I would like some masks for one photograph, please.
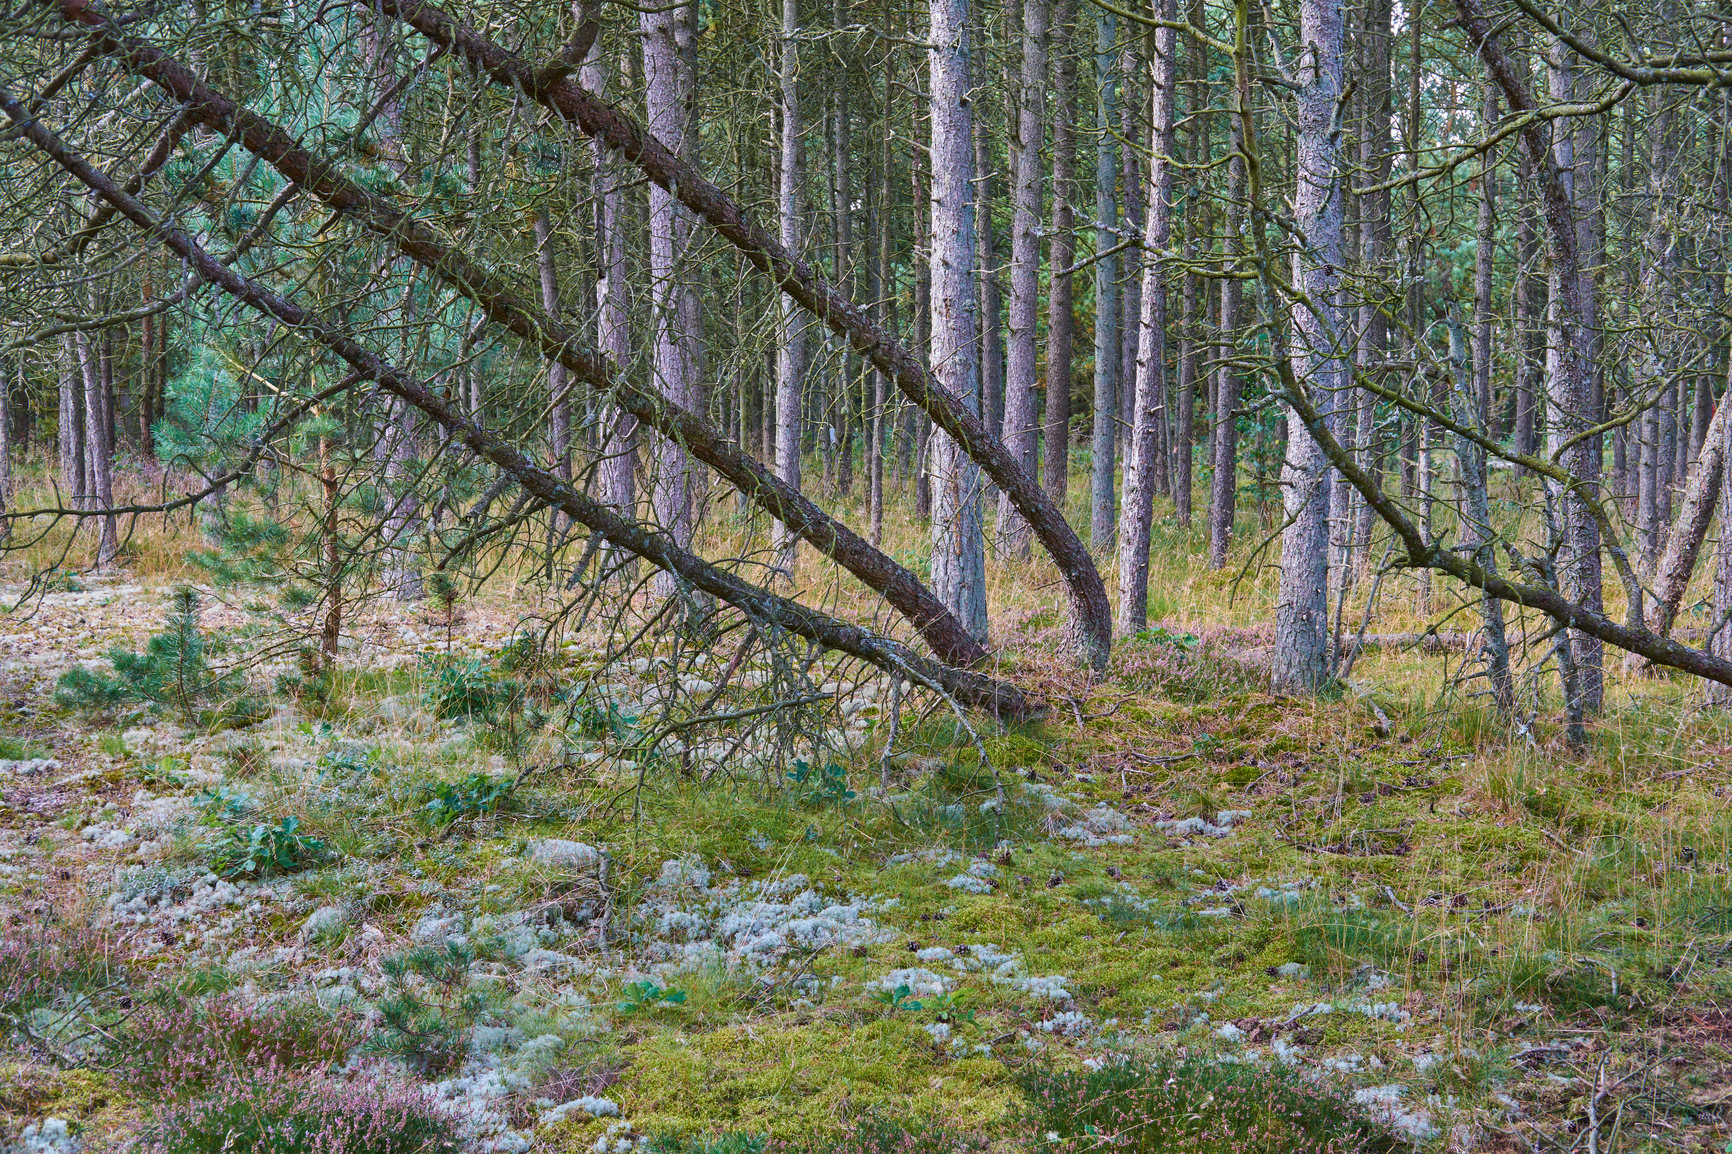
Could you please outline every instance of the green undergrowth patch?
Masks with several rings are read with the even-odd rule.
[[[1047,1149],[1069,1152],[1107,1148],[1146,1154],[1379,1154],[1404,1149],[1403,1144],[1363,1115],[1344,1095],[1327,1086],[1304,1083],[1281,1067],[1217,1063],[1204,1058],[1164,1056],[1146,1060],[1130,1059],[1087,1071],[1031,1064],[1016,1076],[1027,1101],[1027,1128],[1044,1136]]]

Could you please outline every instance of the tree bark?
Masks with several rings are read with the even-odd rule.
[[[700,307],[692,270],[685,267],[685,254],[692,236],[692,218],[675,193],[657,183],[649,188],[648,266],[652,341],[652,377],[656,391],[669,403],[694,414],[702,412]],[[640,13],[644,61],[647,131],[665,144],[673,156],[690,163],[694,158],[698,135],[689,121],[694,81],[691,58],[695,4],[690,0],[680,0]],[[664,438],[657,441],[651,501],[658,525],[682,549],[689,548],[695,532],[700,481],[684,444]],[[653,585],[658,600],[671,597],[677,589],[672,576],[663,569]]]
[[[629,323],[629,300],[624,175],[608,149],[597,141],[591,147],[596,181],[597,222],[595,244],[600,266],[597,287],[597,337],[602,355],[615,366],[629,365],[633,357]],[[600,408],[598,487],[603,504],[634,518],[637,511],[638,418],[610,401]],[[608,69],[599,41],[592,45],[579,78],[586,89],[600,96],[605,93]]]
[[[1074,212],[1077,104],[1077,67],[1072,44],[1075,16],[1075,0],[1057,0],[1052,23],[1053,50],[1049,53],[1054,82],[1052,214],[1049,260],[1048,332],[1044,424],[1045,460],[1043,467],[1045,490],[1054,507],[1064,510],[1068,489],[1072,376],[1074,348],[1074,275],[1070,270],[1075,258]]]
[[[1236,412],[1241,394],[1237,367],[1233,364],[1242,305],[1242,283],[1236,276],[1246,191],[1244,162],[1238,118],[1232,117],[1231,136],[1234,150],[1228,166],[1228,198],[1223,246],[1216,378],[1214,387],[1211,496],[1209,514],[1208,569],[1219,570],[1225,566],[1233,532],[1237,487],[1237,441]]]
[[[81,330],[73,334],[83,389],[83,448],[88,486],[86,490],[86,506],[98,510],[113,509],[112,476],[112,455],[104,423],[101,374],[88,335]],[[97,569],[102,572],[112,568],[119,552],[115,517],[110,513],[101,517],[97,555]]]
[[[978,361],[973,131],[970,98],[968,0],[931,0],[930,60],[932,189],[932,362],[942,387],[977,415],[980,404],[980,378]],[[947,430],[936,429],[929,444],[933,490],[932,589],[975,639],[984,644],[988,635],[980,470]]]
[[[1127,456],[1119,545],[1119,600],[1117,625],[1120,635],[1132,635],[1146,626],[1153,503],[1162,457],[1161,426],[1165,419],[1167,299],[1161,262],[1171,242],[1172,156],[1175,144],[1175,94],[1177,79],[1177,36],[1173,27],[1158,28],[1150,62],[1153,109],[1150,131],[1150,195],[1143,239],[1133,421]],[[1177,0],[1157,0],[1156,18],[1176,22]]]
[[[792,490],[802,488],[801,470],[802,406],[806,372],[807,315],[787,294],[779,294],[776,367],[775,472]],[[778,240],[791,253],[801,252],[799,186],[801,135],[797,41],[800,32],[797,0],[782,0],[780,83],[782,123],[778,170]],[[795,580],[798,536],[779,521],[774,534],[774,566],[788,581]]]
[[[1095,68],[1096,98],[1095,242],[1094,289],[1094,376],[1091,490],[1090,549],[1099,554],[1112,547],[1114,535],[1114,491],[1118,413],[1118,376],[1120,367],[1118,273],[1116,256],[1104,255],[1117,245],[1117,209],[1118,153],[1115,138],[1117,103],[1116,21],[1112,13],[1102,8],[1097,14]]]
[[[1048,0],[1023,0],[1021,25],[1022,49],[1016,135],[1012,141],[1013,197],[1009,339],[1003,438],[1007,448],[1028,477],[1037,477],[1036,387],[1038,376],[1038,348],[1040,228],[1044,174],[1041,155],[1044,132],[1044,104],[1047,70]],[[1004,493],[1000,492],[995,530],[1001,552],[1010,559],[1025,560],[1030,554],[1028,524]]]
[[[1295,220],[1303,242],[1294,252],[1293,282],[1303,296],[1291,306],[1293,375],[1306,382],[1327,417],[1339,402],[1346,380],[1345,339],[1339,302],[1344,220],[1340,182],[1340,138],[1334,122],[1342,90],[1344,26],[1341,6],[1334,0],[1301,0],[1300,9],[1301,58],[1298,67]],[[1314,693],[1332,676],[1328,607],[1330,471],[1322,450],[1297,414],[1290,412],[1281,483],[1286,524],[1282,537],[1282,565],[1276,609],[1272,683],[1278,691]]]
[[[1576,204],[1564,180],[1571,158],[1569,133],[1557,131],[1549,149],[1540,121],[1528,120],[1520,138],[1539,179],[1551,269],[1553,303],[1548,310],[1548,399],[1553,419],[1548,419],[1548,448],[1563,452],[1562,462],[1579,483],[1591,487],[1597,480],[1597,462],[1592,459],[1599,438],[1581,438],[1565,450],[1564,441],[1587,428],[1594,416],[1586,355],[1587,335],[1582,331],[1589,314],[1579,256]],[[1596,615],[1603,607],[1599,529],[1582,500],[1568,492],[1555,492],[1561,512],[1563,542],[1567,554],[1561,567],[1562,597]],[[1536,109],[1524,78],[1517,73],[1480,9],[1480,0],[1456,0],[1456,7],[1470,44],[1483,60],[1514,114],[1530,114]],[[1603,637],[1578,628],[1571,637],[1575,664],[1579,671],[1583,710],[1591,713],[1599,710],[1603,693]],[[1567,60],[1556,72],[1567,82]]]

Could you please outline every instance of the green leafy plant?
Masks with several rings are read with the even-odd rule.
[[[324,861],[330,854],[329,846],[322,840],[300,832],[300,819],[293,814],[280,818],[276,824],[256,823],[244,830],[233,828],[226,830],[224,836],[207,844],[213,868],[224,875],[262,877],[296,872]]]
[[[1165,645],[1181,652],[1190,652],[1200,644],[1200,638],[1190,633],[1170,630],[1163,626],[1156,625],[1142,630],[1135,634],[1134,640],[1152,644]]]
[[[621,1016],[630,1017],[642,1011],[661,1005],[682,1005],[686,999],[685,991],[677,989],[666,989],[649,980],[641,980],[628,983],[623,987],[621,1000],[616,1007]]]
[[[477,771],[456,782],[438,782],[424,788],[424,795],[428,798],[422,809],[438,824],[448,824],[462,818],[480,816],[496,812],[508,801],[517,784],[516,777],[496,776]]]
[[[788,771],[788,778],[805,796],[809,803],[819,806],[831,805],[853,800],[857,795],[848,785],[847,767],[832,761],[815,768],[804,760],[796,760],[792,769]]]
[[[894,989],[877,991],[872,995],[874,1000],[884,1004],[890,1012],[903,1011],[918,1012],[924,1008],[924,1002],[912,999],[912,989],[905,984],[899,984]]]
[[[959,990],[938,994],[927,999],[922,1007],[920,1003],[914,1003],[910,1008],[923,1008],[933,1016],[935,1020],[955,1025],[974,1024],[976,1010],[968,1004],[970,999],[967,991]]]

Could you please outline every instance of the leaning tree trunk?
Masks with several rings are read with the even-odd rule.
[[[1040,218],[1044,172],[1041,158],[1044,129],[1044,104],[1047,64],[1048,0],[1025,0],[1022,10],[1022,58],[1017,127],[1013,143],[1013,206],[1008,361],[1002,440],[1025,472],[1035,477],[1037,436],[1035,409],[1038,362],[1037,335],[1039,311]],[[1030,556],[1029,526],[1004,493],[999,494],[996,534],[1006,557],[1025,560]]]
[[[980,404],[975,278],[977,274],[974,211],[972,119],[969,67],[968,0],[931,0],[931,96],[930,101],[932,177],[932,364],[940,383],[978,416]],[[933,488],[932,577],[934,592],[976,638],[984,642],[987,632],[984,543],[980,470],[947,432],[934,429],[929,444]]]
[[[1340,139],[1335,122],[1343,81],[1343,9],[1333,0],[1301,0],[1300,41],[1305,45],[1296,100],[1298,127],[1294,212],[1302,243],[1295,248],[1293,278],[1304,298],[1291,308],[1293,373],[1317,399],[1317,407],[1327,415],[1336,407],[1346,381],[1345,342],[1339,298],[1343,243]],[[1321,447],[1296,413],[1290,412],[1281,486],[1286,524],[1282,537],[1282,566],[1277,599],[1272,678],[1276,690],[1315,693],[1332,674],[1328,606],[1330,469]]]
[[[1116,257],[1104,255],[1117,244],[1117,209],[1118,153],[1115,138],[1117,104],[1116,23],[1113,14],[1103,9],[1097,14],[1095,67],[1097,132],[1095,184],[1094,351],[1094,390],[1091,483],[1090,548],[1098,554],[1111,546],[1114,532],[1113,496],[1118,415],[1119,333],[1118,267]]]
[[[775,473],[796,490],[801,487],[802,393],[805,384],[807,323],[805,312],[786,294],[778,294]],[[799,196],[800,144],[797,37],[799,33],[798,0],[782,0],[780,83],[782,119],[778,175],[778,230],[780,242],[792,253],[801,249]],[[778,521],[774,536],[774,565],[791,582],[796,572],[798,536]]]
[[[692,218],[673,193],[653,183],[649,187],[648,265],[652,338],[652,377],[656,389],[668,403],[694,413],[701,412],[699,304],[693,270],[684,265],[692,230]],[[697,145],[690,121],[690,102],[693,94],[692,25],[696,6],[689,0],[680,0],[641,12],[648,130],[677,156],[690,160]],[[695,532],[698,477],[685,447],[670,440],[657,439],[652,499],[657,524],[681,549],[689,548]],[[674,595],[678,585],[664,569],[655,576],[654,591],[659,600]]]
[[[1119,543],[1119,595],[1117,631],[1128,636],[1146,627],[1153,502],[1162,459],[1161,426],[1165,419],[1166,345],[1166,293],[1160,261],[1170,242],[1177,38],[1171,26],[1157,30],[1150,68],[1153,97],[1153,114],[1149,139],[1151,152],[1150,193],[1143,243],[1132,429],[1127,453]],[[1176,21],[1176,0],[1158,0],[1157,18]]]

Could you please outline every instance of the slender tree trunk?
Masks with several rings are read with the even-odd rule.
[[[1176,395],[1172,487],[1176,518],[1182,529],[1191,529],[1193,517],[1193,460],[1195,448],[1195,395],[1198,383],[1200,323],[1199,292],[1201,279],[1194,270],[1198,255],[1196,239],[1188,234],[1185,245],[1180,345],[1178,355],[1179,377]]]
[[[968,0],[931,0],[931,101],[933,369],[943,386],[979,414],[980,384],[977,349],[975,222]],[[987,618],[981,479],[979,469],[946,432],[936,429],[930,437],[931,473],[933,479],[932,582],[934,592],[976,639],[986,642]]]
[[[1335,0],[1301,0],[1300,38],[1305,47],[1296,100],[1299,136],[1296,160],[1295,221],[1306,242],[1295,251],[1293,277],[1310,302],[1291,309],[1293,371],[1326,416],[1335,409],[1346,385],[1345,338],[1339,299],[1344,223],[1339,134],[1335,122],[1342,89],[1344,30],[1342,8]],[[1277,690],[1308,693],[1318,690],[1333,674],[1329,626],[1329,470],[1325,454],[1296,412],[1290,413],[1282,485],[1285,516],[1272,678]]]
[[[673,194],[653,183],[649,187],[649,232],[650,322],[653,334],[652,375],[656,390],[672,405],[701,413],[701,334],[695,270],[685,267],[685,253],[693,232],[690,215]],[[678,157],[693,159],[698,137],[689,120],[694,81],[691,59],[695,5],[689,0],[678,1],[641,12],[648,130]],[[659,526],[678,547],[688,549],[695,533],[698,491],[697,470],[683,447],[664,438],[657,439],[652,503]],[[658,571],[653,590],[659,600],[675,594],[675,581],[666,571]]]
[[[987,130],[981,119],[976,117],[974,127],[974,148],[976,172],[978,258],[980,266],[978,281],[982,399],[983,415],[989,432],[1003,440],[1004,382],[1004,336],[1002,326],[1002,295],[999,284],[992,215],[992,167]]]
[[[894,83],[893,66],[887,58],[884,80],[884,98],[876,220],[877,229],[874,256],[874,319],[883,329],[893,330],[895,293],[892,281],[891,247],[892,193],[892,124]],[[882,546],[884,508],[884,469],[887,433],[890,429],[890,382],[883,368],[873,365],[873,397],[869,492],[870,540],[874,547]]]
[[[1392,167],[1391,128],[1393,120],[1393,92],[1390,76],[1392,0],[1367,0],[1360,44],[1359,82],[1363,87],[1364,117],[1358,148],[1358,171],[1352,179],[1372,188],[1359,196],[1361,264],[1370,283],[1376,284],[1388,276],[1393,244],[1390,191],[1386,186]],[[1380,301],[1371,295],[1358,308],[1356,361],[1360,371],[1373,376],[1381,375],[1388,345],[1388,320]],[[1355,392],[1356,410],[1355,446],[1360,468],[1373,478],[1380,476],[1382,456],[1376,425],[1376,397],[1367,390]],[[1354,491],[1353,547],[1360,552],[1360,566],[1368,565],[1376,512]]]
[[[916,153],[911,170],[914,188],[915,244],[915,350],[930,370],[936,371],[933,341],[933,259],[930,207],[933,194],[925,159],[920,153]],[[916,488],[915,510],[917,519],[928,520],[932,517],[932,492],[929,453],[931,421],[923,411],[909,407],[909,444],[913,447]]]
[[[1118,243],[1117,227],[1118,152],[1115,137],[1117,106],[1116,19],[1104,8],[1097,13],[1095,66],[1096,100],[1095,242],[1094,393],[1091,481],[1090,549],[1098,554],[1112,547],[1114,532],[1114,490],[1118,412],[1118,375],[1120,367],[1118,278],[1117,257],[1103,256]]]
[[[84,508],[86,495],[84,457],[83,387],[73,349],[73,338],[70,334],[62,337],[59,370],[57,434],[61,493],[60,500],[76,508]]]
[[[548,425],[548,447],[553,470],[564,480],[571,480],[571,432],[568,371],[564,365],[554,361],[547,370],[547,387],[549,396]],[[558,320],[562,315],[557,262],[553,249],[551,220],[544,209],[535,213],[533,228],[537,249],[537,265],[539,274],[542,306],[548,315]],[[556,538],[561,531],[556,518],[555,522]]]
[[[807,314],[787,294],[778,294],[775,474],[795,489],[801,488],[802,405],[806,374]],[[797,40],[800,33],[798,0],[782,0],[780,87],[782,119],[778,174],[778,239],[790,252],[801,252],[799,185],[801,140]],[[774,536],[775,566],[790,582],[795,578],[799,537],[778,521]]]
[[[111,452],[105,427],[100,367],[86,333],[79,331],[73,335],[84,389],[83,396],[85,472],[89,482],[86,497],[87,508],[102,510],[113,509]],[[118,554],[118,543],[115,518],[111,513],[101,517],[97,556],[97,570],[106,570],[112,567]]]
[[[600,265],[597,283],[597,341],[609,361],[620,368],[632,364],[633,354],[629,325],[629,300],[624,173],[610,151],[597,142],[591,142],[596,184],[596,249]],[[601,500],[607,506],[633,517],[637,511],[638,418],[608,403],[600,409],[598,485]],[[609,68],[598,39],[583,66],[579,79],[586,89],[599,95],[606,92]]]
[[[1052,229],[1049,245],[1050,275],[1044,423],[1045,458],[1044,483],[1052,502],[1063,512],[1068,486],[1070,435],[1070,407],[1074,345],[1074,274],[1070,271],[1075,259],[1074,200],[1077,190],[1075,181],[1077,65],[1072,49],[1076,0],[1057,0],[1052,25],[1053,50],[1050,55],[1054,82]]]
[[[1040,228],[1044,174],[1042,160],[1047,72],[1048,0],[1024,0],[1021,16],[1022,57],[1016,134],[1012,141],[1013,203],[1009,337],[1003,439],[1020,466],[1035,478],[1037,461],[1036,390],[1038,375],[1038,348]],[[1000,493],[995,530],[1001,551],[1009,558],[1026,561],[1030,554],[1029,527],[1005,494]]]
[[[1130,636],[1146,626],[1153,501],[1162,453],[1160,428],[1165,419],[1166,343],[1166,290],[1160,260],[1170,245],[1175,102],[1177,37],[1172,27],[1157,30],[1150,65],[1153,106],[1149,140],[1151,160],[1150,195],[1143,239],[1133,425],[1128,447],[1119,543],[1119,598],[1117,626],[1119,633]],[[1156,18],[1177,21],[1176,0],[1157,0]]]
[[[1495,533],[1490,519],[1485,450],[1470,437],[1457,434],[1455,441],[1464,516],[1461,521],[1462,546],[1473,550],[1475,561],[1488,573],[1496,573]],[[1482,630],[1481,647],[1485,656],[1492,695],[1497,712],[1506,718],[1514,714],[1516,692],[1500,600],[1482,592],[1479,598]],[[1449,318],[1450,346],[1455,397],[1453,414],[1458,425],[1472,429],[1477,424],[1484,432],[1484,417],[1474,415],[1484,397],[1471,374],[1467,336],[1453,314]]]
[[[1214,386],[1211,495],[1209,515],[1209,569],[1218,570],[1225,566],[1233,532],[1237,487],[1237,442],[1236,411],[1239,405],[1240,383],[1237,368],[1233,365],[1242,303],[1242,282],[1236,278],[1241,222],[1244,214],[1245,172],[1237,118],[1233,116],[1231,134],[1234,151],[1228,167],[1228,200],[1223,244],[1219,326],[1218,364]]]

